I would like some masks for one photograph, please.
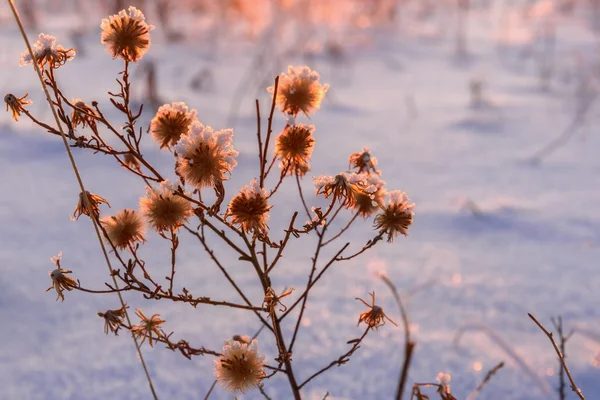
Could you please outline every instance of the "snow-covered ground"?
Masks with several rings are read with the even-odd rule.
[[[597,272],[600,249],[600,165],[597,108],[591,107],[576,137],[539,164],[531,157],[571,124],[583,99],[577,87],[594,90],[598,62],[597,39],[583,15],[565,18],[539,5],[533,20],[522,22],[516,10],[503,13],[501,3],[491,11],[476,11],[469,21],[468,56],[456,57],[450,16],[446,33],[435,33],[439,23],[409,25],[397,30],[372,30],[349,45],[340,65],[317,53],[310,63],[332,87],[321,108],[310,121],[316,126],[316,145],[312,166],[313,175],[335,174],[347,168],[347,156],[367,145],[378,160],[389,189],[405,190],[417,204],[409,237],[378,245],[362,257],[335,266],[312,294],[294,354],[295,370],[304,378],[347,351],[346,342],[363,333],[356,323],[364,307],[354,299],[375,290],[379,303],[393,320],[401,320],[390,293],[374,273],[383,269],[403,293],[410,294],[410,319],[417,345],[409,383],[433,381],[440,370],[452,374],[452,393],[463,400],[499,360],[507,363],[478,398],[483,399],[556,399],[557,363],[551,344],[526,315],[531,312],[550,328],[549,317],[562,315],[567,329],[577,329],[568,343],[567,360],[576,381],[589,399],[600,398],[600,372],[595,365],[600,344],[578,332],[599,332],[600,276]],[[96,312],[119,307],[116,296],[68,292],[64,303],[55,302],[55,292],[46,293],[50,257],[63,250],[63,263],[87,287],[102,288],[109,277],[89,220],[70,221],[79,191],[61,141],[23,119],[17,125],[6,112],[0,116],[0,170],[4,171],[0,202],[0,399],[149,399],[147,384],[128,334],[106,336]],[[224,40],[215,59],[205,41],[168,45],[157,30],[147,58],[157,62],[159,94],[164,102],[181,101],[198,110],[199,120],[220,130],[233,121],[239,163],[227,188],[231,194],[256,176],[256,129],[254,99],[258,94],[263,111],[268,109],[269,96],[258,83],[269,71],[257,70],[245,79],[258,50],[256,45]],[[305,390],[306,399],[321,399],[328,390],[331,399],[389,399],[394,394],[403,354],[403,330],[389,324],[370,334],[350,362],[312,381]],[[141,307],[147,314],[159,313],[167,320],[166,329],[196,345],[217,349],[233,334],[253,334],[259,326],[251,313],[150,301],[126,295],[130,308]],[[212,357],[188,359],[158,346],[143,349],[160,399],[203,399],[214,379]],[[98,28],[82,39],[86,50],[57,72],[68,96],[98,101],[108,110],[105,92],[117,89],[114,79],[123,64],[112,60],[99,43]],[[135,208],[145,188],[107,157],[76,149],[75,157],[88,189],[108,199],[114,209]],[[52,118],[32,69],[18,67],[18,57],[24,48],[3,4],[3,23],[0,29],[1,89],[19,96],[28,91],[34,102],[29,109],[48,122]],[[183,234],[177,279],[195,294],[239,301],[221,274],[189,236]],[[555,73],[547,90],[542,90],[538,71],[527,50],[531,32],[548,21],[556,25]],[[292,245],[275,277],[275,290],[302,286],[311,267],[307,249],[316,244],[313,237]],[[275,199],[271,230],[281,233],[299,205],[291,179]],[[258,304],[263,298],[251,272],[214,240],[215,249]],[[167,269],[168,246],[155,235],[141,250],[158,277]],[[172,169],[173,158],[146,139],[145,155],[164,172]],[[264,386],[273,399],[289,399],[286,380],[278,375]],[[60,20],[49,17],[42,26],[65,46],[72,46]],[[193,90],[188,81],[204,66],[212,72],[212,88]],[[357,247],[371,236],[370,222],[359,223],[346,234]],[[279,56],[278,69],[306,63],[299,51]],[[468,85],[474,81],[484,82],[484,102],[472,104]],[[526,370],[484,331],[491,330],[530,368]],[[249,80],[238,107],[231,104],[242,79]],[[260,349],[273,359],[273,343],[259,336]],[[210,398],[233,398],[219,387]],[[302,181],[307,191],[312,191],[309,176]],[[462,327],[467,329],[456,345],[455,338]],[[286,122],[277,114],[276,131]],[[242,398],[261,398],[255,391]],[[511,27],[503,32],[502,20]],[[313,205],[321,201],[309,195]]]

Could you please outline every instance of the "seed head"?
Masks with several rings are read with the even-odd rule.
[[[159,318],[160,314],[153,314],[151,318],[147,318],[140,308],[136,308],[136,313],[140,319],[140,324],[131,327],[131,331],[133,335],[137,337],[142,339],[139,345],[141,346],[148,337],[150,346],[153,347],[153,340],[155,340],[153,334],[160,338],[165,335],[160,326],[166,321]]]
[[[105,229],[109,240],[115,247],[121,250],[127,249],[128,247],[136,242],[145,242],[143,221],[139,213],[133,210],[125,209],[116,213],[116,215],[103,218],[100,222]]]
[[[375,217],[374,224],[375,229],[379,230],[381,234],[387,234],[388,238],[387,241],[392,242],[394,238],[400,234],[407,236],[407,231],[413,220],[413,215],[414,203],[409,203],[409,197],[402,191],[395,190],[390,192],[388,205],[383,208],[382,212]]]
[[[150,46],[150,32],[155,26],[149,25],[145,22],[145,17],[141,11],[131,5],[127,10],[121,10],[119,13],[102,20],[101,25],[101,43],[106,45],[108,50],[112,55],[113,59],[119,56],[128,62],[136,62],[141,59]]]
[[[110,208],[110,205],[107,200],[98,195],[90,193],[89,191],[86,191],[91,209],[87,205],[82,191],[79,195],[79,200],[77,205],[71,218],[73,220],[77,220],[82,214],[89,217],[93,216],[96,220],[98,218],[100,213],[99,206],[101,204],[107,204]]]
[[[74,128],[80,126],[84,127],[88,126],[94,130],[96,129],[96,118],[97,114],[92,108],[80,99],[73,99],[72,104],[77,108],[74,108],[71,114],[71,121]]]
[[[230,174],[237,163],[235,159],[239,153],[234,150],[232,142],[233,134],[233,129],[225,129],[214,132],[210,126],[205,126],[198,121],[194,121],[191,126],[188,135],[183,135],[175,147],[178,156],[176,169],[178,174],[198,189],[205,187],[213,187],[217,184],[228,179],[225,174]]]
[[[118,335],[118,331],[125,315],[127,306],[123,305],[121,308],[113,310],[108,310],[103,313],[98,311],[98,316],[104,319],[105,322],[104,331],[107,335],[109,331],[115,333],[113,334]]]
[[[123,163],[130,168],[136,170],[140,171],[141,169],[141,165],[138,159],[131,153],[126,153],[123,157]]]
[[[167,181],[162,181],[159,188],[146,187],[146,197],[141,198],[139,204],[140,210],[152,228],[159,232],[168,231],[174,231],[180,228],[188,219],[193,213],[193,208],[189,201],[175,194],[176,188]]]
[[[357,213],[359,215],[365,219],[371,216],[384,206],[384,200],[386,192],[385,188],[386,182],[381,179],[378,175],[368,175],[365,182],[370,189],[372,193],[362,192],[357,194],[354,209]],[[375,188],[374,192],[371,188]]]
[[[310,170],[309,161],[314,148],[314,141],[313,133],[315,128],[313,125],[299,124],[297,125],[287,125],[279,137],[276,138],[275,149],[276,156],[281,160],[280,167],[284,168],[288,166],[290,175],[295,174],[299,176],[303,176]]]
[[[234,340],[229,340],[222,350],[222,354],[218,359],[214,361],[216,378],[222,386],[231,392],[238,392],[243,393],[258,386],[266,375],[264,368],[265,363],[263,355],[258,354],[257,345],[258,341],[255,339],[249,344]]]
[[[72,278],[66,275],[73,272],[69,270],[61,269],[60,262],[62,258],[62,251],[57,256],[49,258],[56,265],[56,269],[49,271],[49,275],[52,281],[52,285],[45,291],[55,289],[58,295],[56,300],[61,299],[61,301],[64,301],[64,297],[63,290],[71,291],[74,287],[78,287],[77,282]]]
[[[376,189],[373,185],[367,185],[367,174],[362,174],[342,172],[334,177],[326,176],[313,177],[313,182],[317,190],[317,195],[321,194],[326,198],[333,197],[333,201],[339,201],[341,205],[351,208],[356,207],[356,198],[358,194],[364,194],[368,195],[374,193]]]
[[[259,234],[264,233],[268,230],[267,221],[269,218],[269,211],[271,207],[268,203],[268,194],[266,190],[260,187],[256,179],[254,179],[249,186],[244,186],[239,193],[231,200],[226,213],[226,218],[231,217],[233,224],[241,226],[244,231]]]
[[[166,104],[160,107],[151,122],[150,127],[150,132],[154,141],[160,145],[160,148],[171,148],[180,140],[181,136],[187,134],[192,122],[196,120],[196,110],[193,109],[189,111],[187,106],[182,102],[174,102],[170,105]]]
[[[75,56],[76,52],[73,48],[65,49],[60,45],[56,45],[56,38],[50,35],[40,33],[37,42],[32,46],[32,50],[38,65],[42,68],[46,65],[53,69],[56,69],[63,65],[68,61],[72,60]],[[21,55],[20,64],[24,66],[32,63],[33,61],[29,50],[25,50]]]
[[[386,320],[397,326],[397,324],[386,315],[381,307],[375,304],[375,292],[370,293],[372,300],[371,304],[367,303],[367,302],[360,298],[355,298],[370,308],[369,310],[362,313],[359,318],[358,325],[362,322],[366,323],[371,329],[376,329],[386,323]]]
[[[319,82],[320,76],[316,71],[312,71],[308,66],[298,67],[288,66],[288,72],[280,75],[278,87],[275,100],[277,105],[283,113],[290,114],[295,117],[301,111],[307,116],[319,108],[322,100],[329,87],[328,83],[323,85]],[[270,86],[267,90],[272,93],[274,90],[274,86]]]
[[[378,162],[376,158],[372,156],[369,148],[364,146],[362,152],[353,153],[349,157],[350,168],[357,168],[359,173],[363,173],[371,174],[371,172],[378,175],[381,175],[381,171],[376,168]]]
[[[6,104],[6,111],[11,110],[13,119],[18,122],[18,118],[24,110],[24,106],[32,103],[32,101],[24,99],[28,96],[27,92],[23,97],[17,97],[11,93],[5,95],[4,100]]]

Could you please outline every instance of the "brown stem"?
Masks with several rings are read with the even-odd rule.
[[[553,337],[553,334],[546,329],[530,312],[528,315],[536,324],[540,329],[544,332],[551,342],[568,377],[571,384],[571,388],[577,395],[581,400],[586,400],[581,390],[577,387],[564,359],[563,355],[560,350]]]

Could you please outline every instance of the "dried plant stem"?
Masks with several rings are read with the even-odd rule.
[[[544,332],[551,342],[557,354],[567,376],[571,384],[571,388],[577,395],[581,400],[586,400],[581,390],[577,387],[564,359],[563,355],[553,337],[553,333],[549,332],[530,312],[528,315],[540,329]]]
[[[279,81],[279,76],[275,77],[274,87],[272,101],[269,115],[268,120],[267,132],[263,152],[262,159],[261,178],[263,184],[268,174],[265,171],[266,161],[268,153],[268,150],[270,139],[272,132],[272,127],[274,112],[276,104],[276,99]]]
[[[330,364],[318,371],[305,380],[299,387],[300,389],[312,380],[321,374],[325,372],[334,366],[338,365],[339,366],[344,364],[348,362],[350,357],[359,348],[362,341],[366,336],[371,329],[372,328],[368,326],[360,338],[352,340],[348,342],[353,344],[352,348],[346,353],[330,363]]]
[[[467,400],[473,400],[480,394],[484,387],[488,384],[491,379],[500,369],[504,367],[504,361],[500,362],[494,367],[490,370],[488,372],[483,380],[472,393],[468,396]]]
[[[559,337],[559,346],[564,359],[566,359],[566,343],[575,331],[571,331],[566,337],[564,334],[562,317],[559,316],[556,320],[553,318],[551,319],[555,329],[557,330]],[[565,370],[562,363],[559,359],[559,386],[558,391],[560,400],[566,400],[566,391]]]
[[[390,288],[400,311],[403,323],[405,339],[405,350],[404,359],[396,392],[396,399],[400,400],[402,399],[407,380],[413,353],[416,343],[411,340],[410,327],[407,310],[404,306],[397,288],[386,275],[382,275],[381,278],[386,285]]]
[[[323,243],[323,246],[325,246],[332,242],[341,236],[344,232],[350,228],[350,226],[354,223],[357,218],[359,214],[357,212],[346,225],[345,227],[341,229],[338,233]]]
[[[65,134],[61,124],[56,110],[49,93],[30,43],[25,32],[17,10],[13,0],[7,0],[12,11],[33,62],[33,65],[45,94],[57,126],[60,132],[63,143],[66,150],[81,191],[83,193],[87,193],[77,167]],[[157,400],[158,398],[136,337],[132,333],[132,338],[134,342],[139,358],[141,364],[144,370],[153,398]],[[109,257],[103,242],[97,222],[92,218],[93,225],[110,273],[112,277],[115,287],[119,287],[113,272]],[[121,294],[117,293],[122,307],[125,309],[126,322],[131,326],[130,318],[125,306],[125,302]],[[92,209],[91,201],[88,196],[83,196],[87,208]]]

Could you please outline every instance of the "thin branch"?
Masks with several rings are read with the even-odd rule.
[[[586,400],[581,390],[577,387],[567,366],[562,353],[561,352],[553,337],[553,334],[546,329],[530,312],[528,315],[536,324],[540,329],[544,332],[551,342],[568,377],[571,384],[571,388],[577,395],[581,400]]]
[[[502,361],[490,370],[488,372],[483,380],[472,393],[468,396],[467,400],[473,400],[480,394],[484,387],[488,384],[491,379],[500,369],[504,367],[504,362]]]

